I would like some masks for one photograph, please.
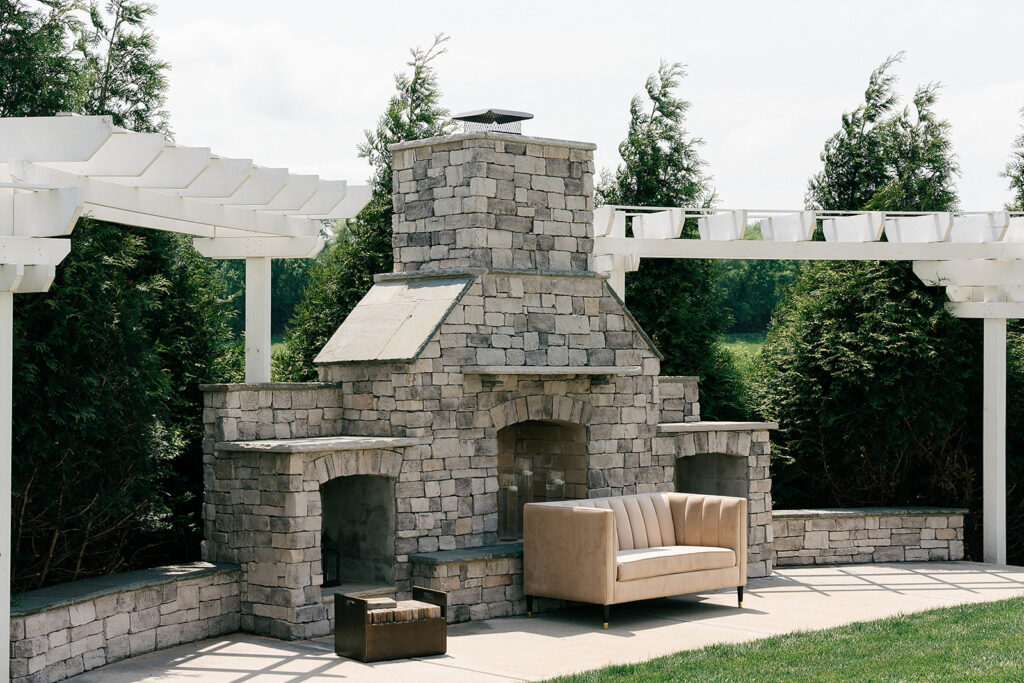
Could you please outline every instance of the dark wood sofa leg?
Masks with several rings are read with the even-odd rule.
[[[527,595],[525,596],[526,602],[526,609],[528,618],[532,617],[533,605],[533,596]]]
[[[610,606],[608,605],[602,605],[603,613],[603,629],[608,631],[609,626],[609,622]]]
[[[743,608],[743,590],[744,590],[743,586],[738,586],[737,588],[738,604],[739,608]]]

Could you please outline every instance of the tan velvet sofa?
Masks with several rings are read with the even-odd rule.
[[[742,498],[682,493],[653,493],[628,496],[527,504],[524,513],[524,589],[530,614],[534,596],[601,604],[604,608],[604,628],[608,628],[609,605],[736,586],[740,608],[747,577],[747,501]]]

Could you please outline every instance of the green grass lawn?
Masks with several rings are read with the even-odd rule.
[[[766,333],[732,333],[723,335],[722,340],[723,345],[732,352],[747,355],[753,355],[759,352],[765,341],[766,337]]]
[[[901,681],[1024,680],[1024,597],[1010,600],[945,608],[824,630],[789,634],[740,644],[718,645],[659,658],[638,664],[618,666],[551,680],[570,682],[609,681],[619,682],[678,681]]]

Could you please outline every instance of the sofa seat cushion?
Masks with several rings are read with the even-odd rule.
[[[661,546],[643,549],[617,551],[617,581],[629,581],[680,573],[728,568],[736,565],[735,551],[727,548],[702,546]]]

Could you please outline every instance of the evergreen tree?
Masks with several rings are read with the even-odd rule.
[[[17,296],[15,308],[15,380],[13,436],[14,585],[22,589],[164,561],[180,561],[198,557],[202,479],[200,383],[230,378],[227,360],[238,355],[226,323],[230,313],[219,297],[223,287],[212,263],[195,253],[187,236],[132,228],[83,218],[71,236],[72,252],[58,268],[55,281],[48,294]],[[143,131],[167,131],[164,103],[167,65],[156,57],[154,39],[146,27],[153,6],[129,0],[115,0],[102,9],[77,2],[46,1],[46,13],[0,0],[0,16],[5,28],[0,39],[0,54],[16,56],[2,66],[5,115],[52,115],[61,111],[111,115],[116,124]]]
[[[904,262],[815,262],[805,266],[777,310],[764,348],[755,396],[763,416],[780,422],[781,429],[773,440],[773,492],[778,506],[837,505],[967,504],[971,497],[975,463],[971,440],[979,427],[973,409],[979,395],[978,330],[968,322],[952,318],[944,309],[944,291],[923,286]],[[822,170],[810,180],[807,198],[812,207],[838,210],[947,211],[956,208],[955,178],[957,167],[949,139],[949,124],[933,114],[937,85],[918,88],[911,107],[900,110],[890,70],[900,56],[886,60],[871,76],[863,104],[842,118],[841,128],[825,145]]]
[[[76,13],[80,3],[76,0],[49,0],[43,4],[48,10],[33,10],[20,0],[0,0],[0,116],[7,117],[48,115],[79,110],[84,83],[80,60],[75,58],[67,48],[67,41],[70,34],[81,29],[82,24]]]
[[[316,379],[317,373],[312,361],[347,316],[372,285],[374,274],[390,272],[393,266],[391,235],[392,225],[392,177],[390,145],[400,142],[448,134],[454,128],[449,111],[440,105],[441,93],[433,62],[446,52],[447,35],[439,34],[429,49],[413,48],[408,64],[412,74],[400,73],[395,75],[396,92],[374,130],[365,132],[365,140],[359,147],[359,156],[368,160],[374,168],[372,199],[353,222],[335,226],[335,237],[318,257],[311,270],[303,298],[286,333],[284,351],[275,370],[275,379],[298,381]]]
[[[156,57],[156,39],[145,23],[157,12],[154,4],[135,0],[108,0],[104,14],[95,3],[89,6],[89,28],[79,32],[77,48],[82,54],[87,82],[80,114],[110,114],[115,124],[137,132],[168,132],[168,113],[163,108],[166,98],[168,63]]]
[[[1005,169],[1000,175],[1008,180],[1011,192],[1013,196],[1011,202],[1007,204],[1007,209],[1015,211],[1024,211],[1024,129],[1015,140],[1010,159],[1007,163]],[[1022,118],[1024,118],[1024,107],[1021,111]]]
[[[721,334],[731,321],[724,305],[725,291],[720,282],[721,267],[713,260],[643,259],[637,273],[626,275],[627,306],[664,356],[662,372],[668,375],[700,375],[702,415],[709,419],[739,419],[743,414],[739,376],[728,353],[718,343]],[[646,80],[644,95],[637,95],[631,100],[629,131],[618,150],[624,162],[611,177],[606,176],[597,188],[598,202],[605,204],[644,206],[711,206],[715,195],[698,150],[703,140],[692,136],[684,129],[685,115],[691,104],[674,94],[685,74],[682,64],[660,63],[658,71]],[[683,237],[696,237],[696,224],[687,220]]]

